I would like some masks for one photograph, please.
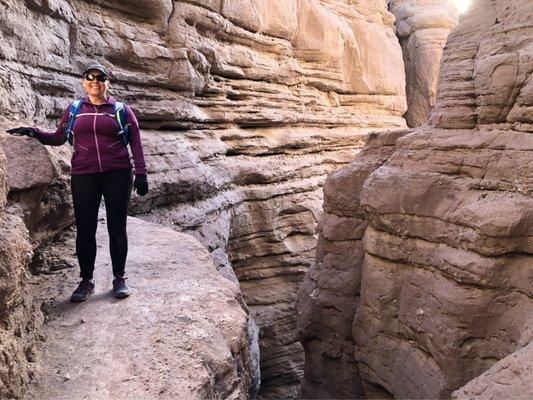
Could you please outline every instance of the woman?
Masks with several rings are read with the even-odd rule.
[[[113,291],[115,298],[126,298],[130,293],[124,274],[128,247],[126,229],[127,212],[132,186],[131,162],[122,127],[113,97],[107,95],[110,83],[106,69],[103,65],[96,63],[88,66],[83,73],[83,87],[88,94],[80,100],[78,109],[74,113],[72,104],[65,110],[56,131],[52,133],[35,128],[22,127],[8,130],[11,134],[34,137],[46,145],[60,146],[68,140],[75,146],[71,162],[72,168],[71,185],[77,231],[76,244],[76,252],[81,271],[80,276],[82,280],[71,296],[71,301],[78,302],[86,300],[94,291],[93,273],[96,254],[96,236],[99,206],[103,195],[106,208],[107,224],[110,240],[110,251],[114,276]],[[135,166],[135,179],[133,186],[139,195],[146,195],[148,188],[143,150],[137,119],[130,108],[125,106],[124,115]]]

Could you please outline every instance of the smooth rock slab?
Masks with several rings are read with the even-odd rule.
[[[208,252],[191,236],[133,218],[128,219],[129,251],[127,269],[128,283],[133,289],[133,293],[128,299],[116,300],[111,293],[112,274],[104,221],[99,225],[97,266],[95,272],[96,292],[86,302],[78,304],[69,303],[69,297],[77,282],[78,268],[64,270],[58,275],[41,279],[40,288],[43,294],[45,317],[43,351],[38,357],[33,380],[25,399],[216,399],[248,399],[251,382],[251,364],[248,343],[248,317],[240,302],[240,293],[238,287],[218,273]]]
[[[493,400],[506,399],[524,400],[533,398],[533,341],[529,345],[513,353],[500,361],[484,373],[471,381],[463,387],[452,394],[452,399],[460,400],[475,399]]]

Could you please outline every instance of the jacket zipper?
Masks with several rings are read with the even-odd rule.
[[[120,141],[117,141],[107,146],[107,148],[109,148],[115,145],[116,144],[123,142],[121,141],[123,140],[118,140]]]
[[[94,106],[95,112],[93,124],[93,129],[96,147],[100,172],[103,172],[101,160],[101,156],[100,155],[98,142],[97,138],[96,131],[97,106]]]

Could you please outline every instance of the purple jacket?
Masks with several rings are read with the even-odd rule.
[[[86,95],[82,100],[82,104],[73,126],[73,140],[74,151],[71,162],[72,174],[85,174],[132,168],[128,150],[119,134],[120,127],[114,115],[114,106],[115,100],[110,95],[105,104],[97,105],[91,103]],[[129,143],[133,156],[136,174],[147,174],[138,122],[132,110],[126,105],[126,123],[130,125],[129,130],[130,139]],[[55,132],[46,132],[36,128],[35,136],[42,144],[58,146],[64,144],[67,140],[66,130],[69,118],[69,106],[64,112]]]

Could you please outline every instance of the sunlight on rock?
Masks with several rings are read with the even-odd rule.
[[[472,2],[472,0],[453,0],[453,2],[457,9],[460,14],[462,14],[466,12],[470,6]]]

